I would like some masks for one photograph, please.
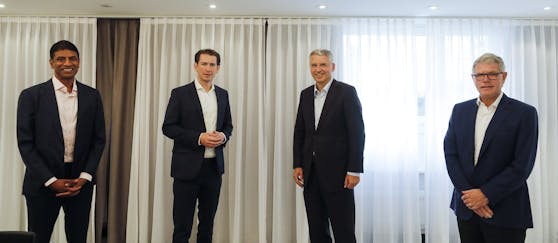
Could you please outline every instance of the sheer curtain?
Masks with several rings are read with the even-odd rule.
[[[362,104],[366,133],[364,160],[365,166],[360,185],[356,188],[357,232],[359,242],[377,242],[394,243],[421,242],[419,212],[419,163],[418,148],[417,83],[415,78],[418,73],[414,21],[410,19],[365,18],[367,19],[342,19],[341,24],[343,39],[342,48],[344,55],[338,58],[338,69],[344,71],[340,78],[356,87]]]
[[[272,215],[273,233],[272,242],[308,242],[307,222],[301,189],[297,188],[292,180],[292,135],[299,93],[304,88],[314,83],[310,74],[308,56],[312,49],[327,48],[333,51],[336,68],[333,77],[356,86],[362,103],[366,130],[365,161],[365,171],[361,178],[361,184],[356,188],[357,242],[420,242],[419,197],[419,183],[417,146],[418,142],[417,93],[413,77],[418,71],[414,61],[406,56],[416,51],[413,20],[367,19],[269,19],[268,24],[266,63],[266,102],[269,112],[266,118],[269,148],[269,163],[274,166],[273,185],[273,211]],[[283,228],[283,224],[292,224],[291,228]]]
[[[208,18],[147,18],[141,20],[138,60],[138,78],[135,107],[127,225],[127,242],[135,243],[148,242],[170,242],[173,228],[172,217],[172,180],[170,176],[170,164],[172,141],[162,134],[161,127],[171,90],[192,81],[196,75],[193,69],[195,51],[204,48],[213,48],[221,54],[221,68],[214,83],[228,90],[234,127],[233,134],[225,150],[225,172],[215,226],[214,242],[266,242],[267,216],[270,202],[266,200],[269,186],[273,186],[267,182],[270,169],[266,163],[263,131],[264,123],[263,80],[264,60],[264,24],[262,19]]]
[[[539,148],[535,167],[528,181],[534,218],[534,229],[528,231],[527,242],[536,243],[551,243],[558,242],[558,196],[557,179],[558,169],[558,153],[556,149],[558,145],[558,46],[558,20],[524,20],[520,21],[511,21],[512,28],[511,43],[509,54],[509,76],[508,83],[511,95],[536,107],[539,115]]]
[[[2,218],[0,222],[0,230],[27,230],[27,218],[25,200],[21,193],[25,167],[21,159],[17,146],[16,131],[16,113],[18,96],[23,89],[50,79],[53,75],[48,61],[50,47],[57,41],[64,39],[71,41],[77,46],[80,52],[80,69],[77,75],[78,80],[88,85],[95,86],[96,39],[96,19],[92,18],[25,17],[0,17],[0,69],[2,73],[0,77],[0,162],[0,190],[2,194],[2,200],[0,200],[0,214]],[[53,233],[52,239],[57,242],[66,242],[65,236],[63,212],[62,209]],[[88,242],[94,242],[93,234],[94,204],[91,213]]]
[[[527,231],[527,242],[536,243],[548,243],[557,241],[558,226],[556,205],[558,200],[556,187],[550,186],[558,183],[554,175],[558,172],[556,147],[558,134],[557,123],[557,86],[558,78],[556,72],[558,55],[557,50],[557,21],[546,21],[499,19],[429,19],[425,21],[426,53],[426,82],[424,95],[425,117],[426,167],[425,189],[426,193],[426,242],[459,242],[455,224],[455,217],[448,207],[452,186],[445,169],[442,144],[452,107],[455,103],[476,97],[478,94],[470,77],[472,62],[484,52],[492,52],[503,57],[506,64],[508,75],[503,91],[509,96],[523,101],[537,107],[539,114],[539,149],[535,167],[528,181],[530,192],[534,222],[534,228]]]
[[[309,242],[307,222],[303,198],[302,189],[297,187],[292,178],[292,149],[294,125],[300,93],[303,89],[314,83],[309,68],[309,53],[313,50],[318,48],[335,49],[339,40],[339,35],[335,30],[331,20],[321,19],[279,19],[273,18],[268,20],[268,29],[266,39],[266,64],[265,95],[266,110],[265,125],[265,134],[268,151],[268,164],[272,169],[268,180],[271,185],[269,203],[272,209],[268,220],[271,225],[271,237],[266,242],[295,242],[302,243]]]

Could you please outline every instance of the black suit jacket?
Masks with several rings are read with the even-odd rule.
[[[532,170],[536,157],[538,134],[538,121],[536,109],[531,106],[503,95],[494,115],[487,128],[476,166],[474,164],[474,143],[476,116],[478,108],[475,99],[454,105],[449,125],[444,141],[444,149],[447,169],[454,186],[451,207],[459,219],[467,220],[475,213],[468,209],[461,199],[461,191],[476,188],[480,189],[489,200],[489,205],[494,214],[491,219],[481,219],[490,224],[506,227],[517,228],[528,228],[533,226],[528,189],[526,181]]]
[[[326,98],[317,129],[315,129],[314,96],[314,84],[301,92],[294,132],[293,161],[293,168],[303,167],[305,181],[309,181],[312,166],[323,175],[317,180],[330,191],[342,190],[344,186],[344,180],[347,172],[363,172],[363,155],[365,136],[361,105],[354,87],[333,79]]]
[[[45,182],[52,177],[64,178],[64,142],[55,93],[51,79],[43,83],[33,86],[22,91],[19,97],[17,113],[17,137],[20,153],[26,168],[23,186],[23,194],[32,195],[39,193]],[[76,81],[78,92],[78,109],[73,164],[71,178],[78,178],[81,172],[87,172],[95,178],[97,168],[105,143],[105,131],[103,107],[100,95],[97,90]]]
[[[170,99],[168,104],[162,129],[164,135],[174,140],[173,152],[171,163],[171,177],[187,180],[195,178],[200,171],[205,150],[204,146],[198,144],[198,140],[201,133],[206,132],[203,113],[194,82],[178,87],[172,90]],[[227,143],[229,141],[233,129],[228,96],[227,91],[215,85],[215,91],[218,105],[217,110],[217,119],[216,130],[225,134]],[[224,174],[224,160],[223,149],[226,143],[215,148],[216,157],[219,173]]]

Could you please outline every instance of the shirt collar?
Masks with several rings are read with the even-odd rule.
[[[499,96],[497,98],[490,106],[491,107],[495,107],[495,108],[499,105],[499,101],[500,102],[502,98],[504,93],[502,92],[500,92]],[[476,102],[478,107],[479,106],[480,106],[482,102],[480,98],[480,96],[478,96]]]
[[[67,89],[65,85],[59,80],[54,76],[52,77],[53,85],[55,90],[62,90],[63,92],[67,93]],[[72,92],[77,92],[77,88],[76,81],[74,78]]]
[[[314,85],[314,94],[315,96],[321,93],[327,93],[332,83],[333,79],[333,77],[322,89],[321,91],[318,90],[316,85]]]
[[[201,84],[196,77],[194,84],[195,82],[195,86],[196,90],[201,90],[205,92],[205,90]],[[214,90],[214,85],[213,82],[209,91],[206,92],[210,92]]]

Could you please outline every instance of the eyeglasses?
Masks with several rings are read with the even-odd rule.
[[[477,73],[471,74],[472,78],[476,80],[484,80],[486,78],[490,79],[488,80],[493,80],[497,79],[499,75],[503,73],[504,72],[499,72],[495,73]]]

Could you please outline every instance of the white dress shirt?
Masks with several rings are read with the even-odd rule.
[[[218,110],[217,105],[218,107],[217,100],[214,86],[212,83],[210,90],[206,91],[196,78],[195,82],[195,86],[199,99],[202,109],[206,132],[216,131],[217,116]],[[215,158],[216,156],[214,148],[205,147],[204,158]],[[197,144],[201,144],[201,133]],[[224,142],[226,140],[225,134],[221,133],[225,138]]]
[[[58,109],[59,117],[63,135],[64,145],[64,163],[72,163],[74,156],[74,149],[76,133],[78,103],[77,87],[75,79],[73,82],[73,87],[71,92],[68,92],[67,87],[59,80],[53,76],[52,80]],[[85,172],[81,172],[80,177],[92,181],[92,176]],[[47,187],[58,179],[55,177],[51,177],[45,184]]]
[[[315,125],[315,129],[317,129],[319,123],[327,95],[332,83],[333,79],[331,79],[322,89],[321,91],[317,89],[317,85],[314,85],[314,99]],[[355,176],[360,176],[360,173],[352,172],[347,172],[347,174]]]
[[[315,125],[315,129],[317,129],[321,115],[326,98],[333,79],[332,79],[323,87],[321,91],[318,90],[316,85],[314,85],[314,99]]]
[[[490,122],[493,117],[501,99],[503,95],[502,91],[495,101],[489,106],[487,106],[481,101],[479,96],[476,101],[478,108],[476,117],[475,130],[475,136],[474,140],[475,142],[474,165],[477,164],[480,152],[487,128]]]

